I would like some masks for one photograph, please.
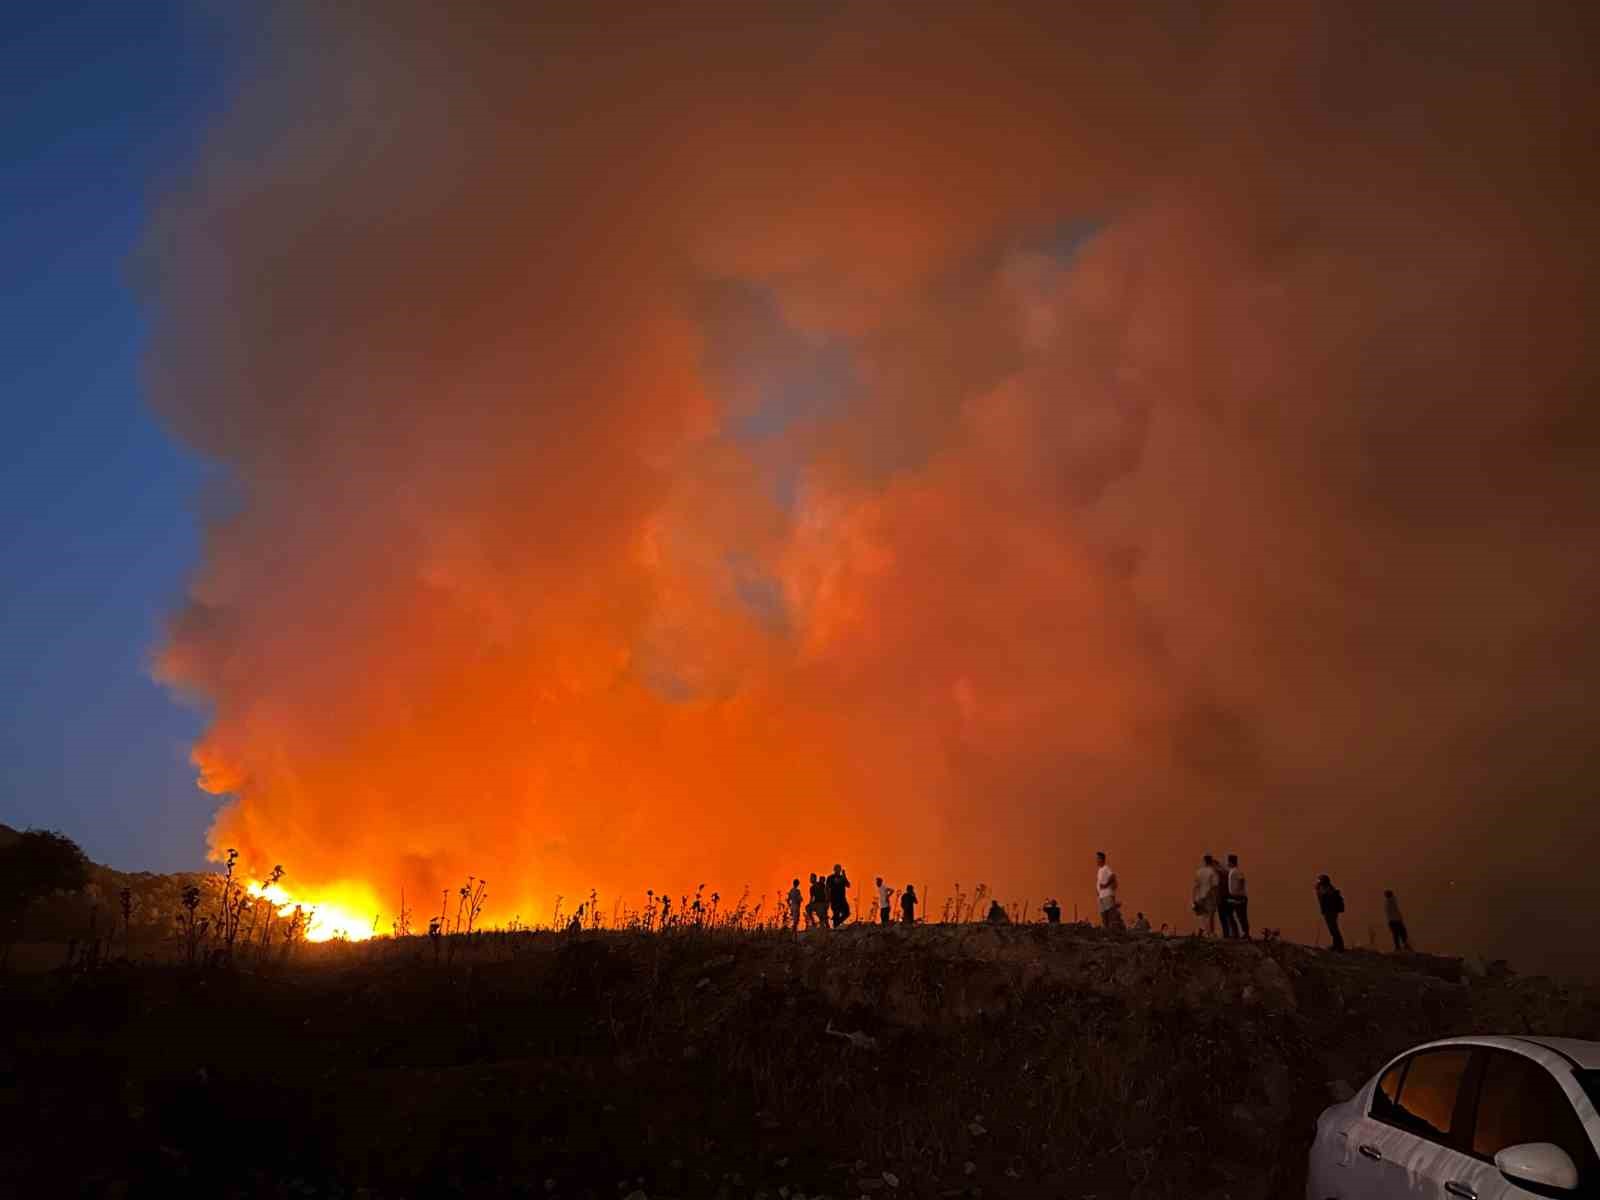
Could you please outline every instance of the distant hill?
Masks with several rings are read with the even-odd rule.
[[[30,942],[68,942],[122,930],[121,893],[125,888],[132,894],[131,932],[133,942],[146,945],[176,936],[183,889],[192,884],[200,886],[209,901],[216,889],[216,875],[204,872],[173,873],[123,872],[91,862],[89,886],[77,894],[62,893],[35,902],[28,910],[25,935]],[[0,849],[15,842],[21,835],[20,831],[0,823]]]

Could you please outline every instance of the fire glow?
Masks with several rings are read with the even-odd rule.
[[[295,897],[279,884],[252,882],[246,886],[249,895],[269,901],[280,917],[292,919],[298,907],[306,923],[306,939],[315,942],[338,940],[359,941],[371,938],[375,932],[375,918],[364,915],[356,907],[327,900],[314,901]]]

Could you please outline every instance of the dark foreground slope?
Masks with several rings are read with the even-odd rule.
[[[1600,995],[1535,979],[1464,977],[1454,962],[1037,927],[929,926],[910,931],[855,928],[832,934],[483,934],[436,961],[426,939],[310,948],[301,960],[255,972],[143,966],[5,979],[0,1017],[15,1038],[0,1043],[0,1193],[24,1195],[173,1195],[199,1186],[218,1196],[629,1196],[935,1196],[1295,1196],[1311,1125],[1336,1079],[1357,1083],[1388,1054],[1424,1038],[1471,1029],[1600,1035]]]

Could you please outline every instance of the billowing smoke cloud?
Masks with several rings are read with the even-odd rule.
[[[1592,113],[1586,5],[672,4],[607,8],[383,2],[286,13],[263,68],[155,229],[155,403],[179,435],[224,466],[233,489],[209,522],[205,559],[160,658],[163,675],[215,707],[197,758],[203,787],[228,796],[211,837],[313,891],[360,882],[378,904],[487,876],[493,917],[545,917],[554,897],[710,886],[762,893],[833,862],[947,895],[953,882],[1089,907],[1093,849],[1110,850],[1130,906],[1181,923],[1198,854],[1239,851],[1250,870],[1256,921],[1310,937],[1315,872],[1344,885],[1358,942],[1396,887],[1422,944],[1551,961],[1594,909],[1597,523]]]

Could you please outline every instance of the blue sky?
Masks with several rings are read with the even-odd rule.
[[[198,554],[194,503],[203,467],[166,437],[146,408],[141,392],[142,319],[129,267],[158,191],[192,156],[225,100],[238,45],[214,13],[181,0],[87,3],[21,0],[0,11],[0,229],[0,561],[0,691],[0,823],[58,828],[78,840],[94,858],[122,868],[167,870],[199,866],[212,800],[198,791],[185,755],[202,717],[177,706],[148,675],[148,656]]]

